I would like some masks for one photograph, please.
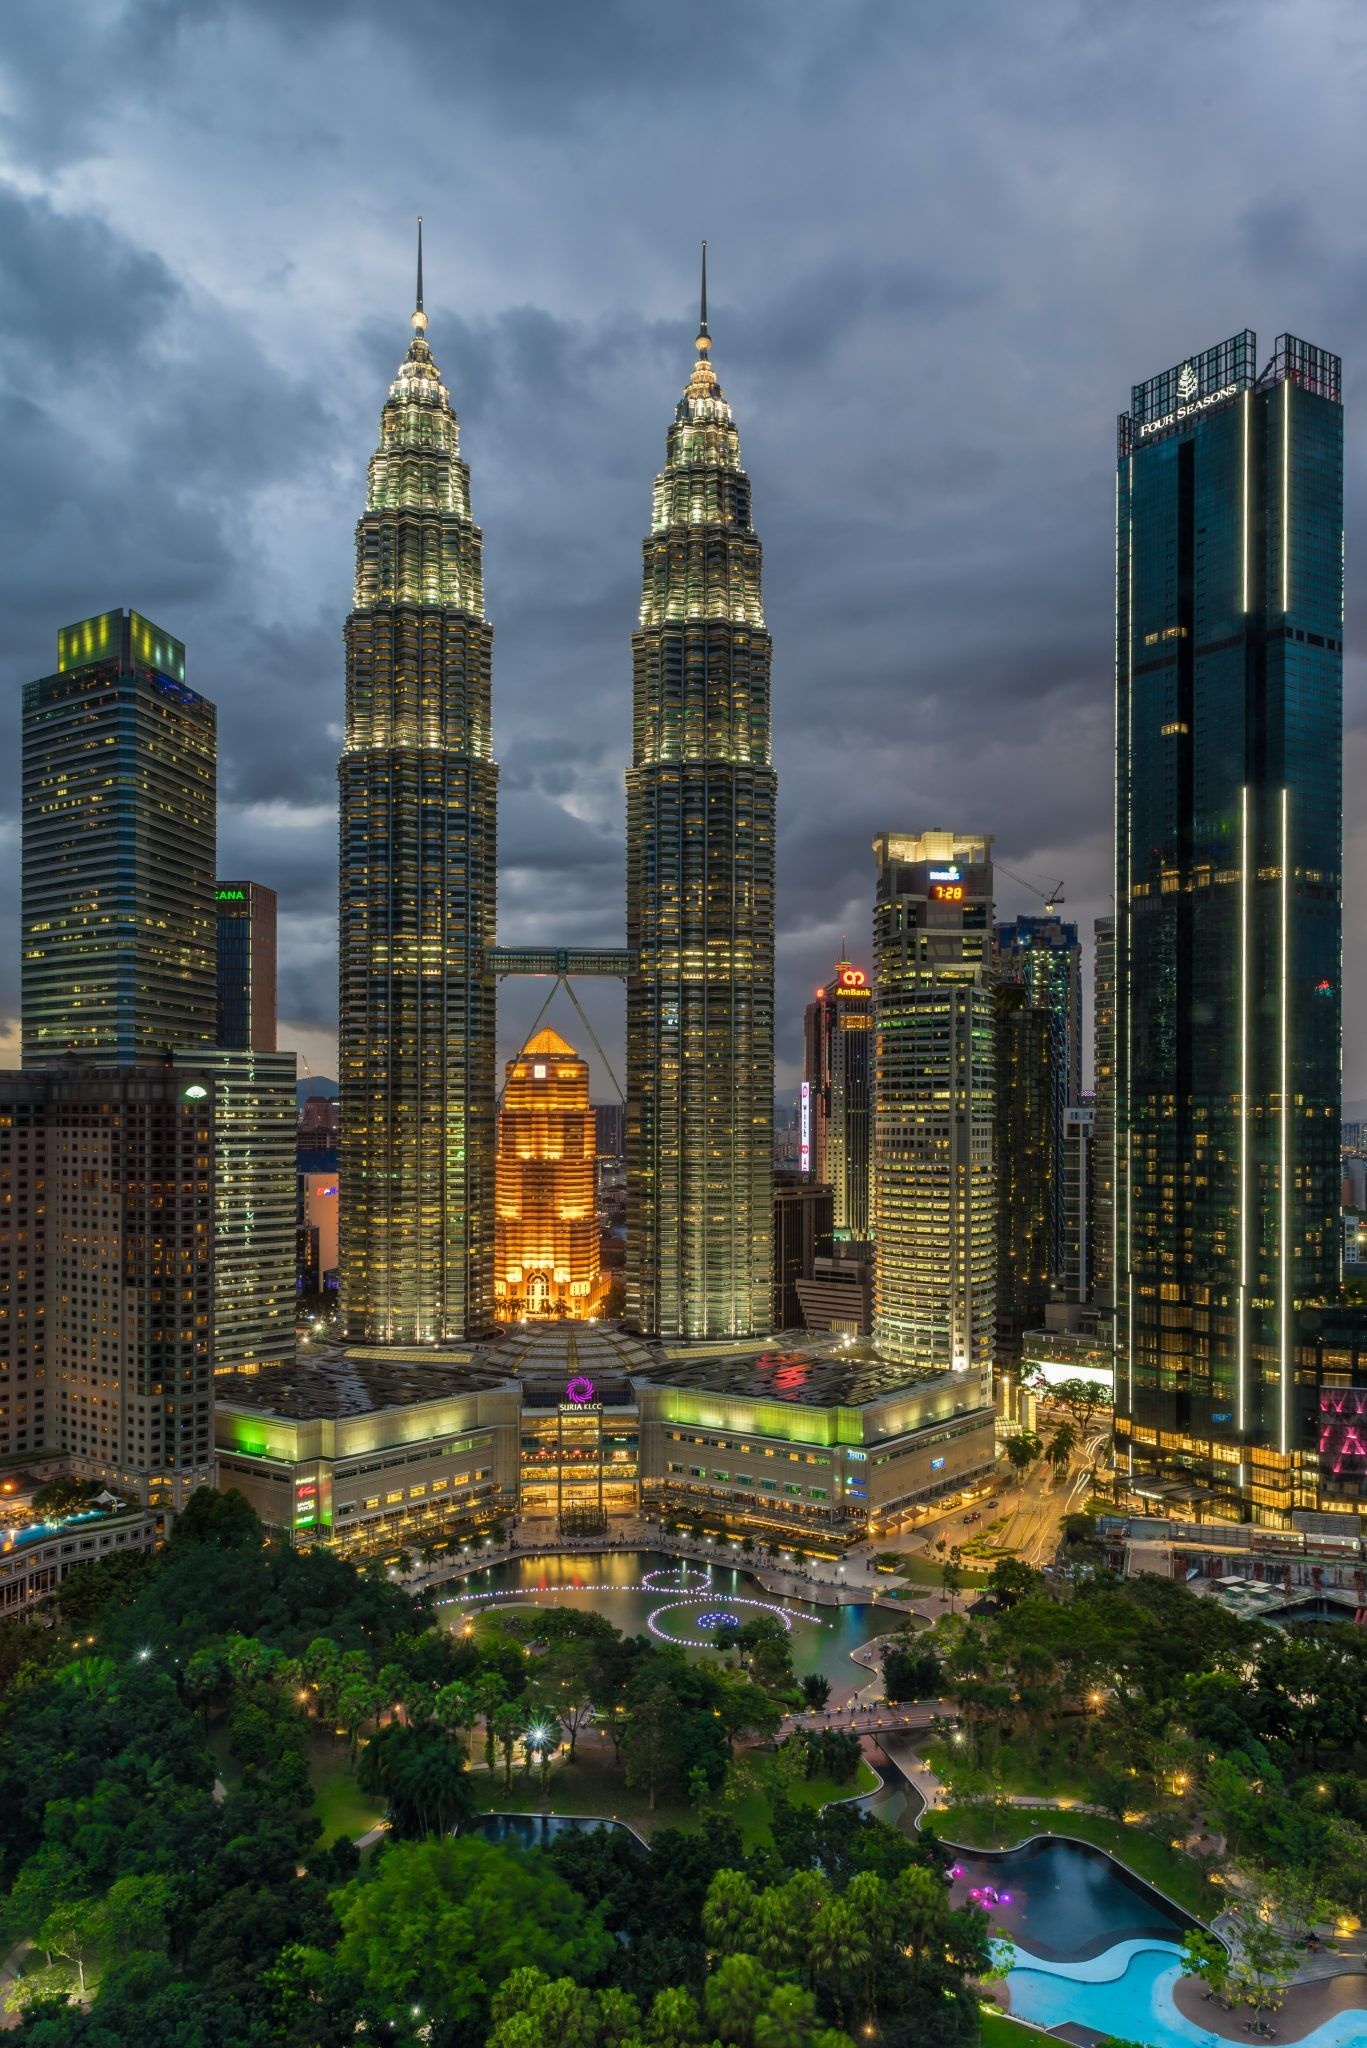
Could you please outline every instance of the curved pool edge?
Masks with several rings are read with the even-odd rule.
[[[1005,1857],[1039,1842],[1066,1841],[1094,1852],[1112,1863],[1136,1884],[1150,1892],[1199,1931],[1210,1934],[1228,1949],[1228,1943],[1210,1926],[1151,1881],[1130,1867],[1121,1857],[1084,1838],[1055,1830],[1040,1830],[1007,1847],[985,1847],[953,1841],[935,1832],[935,1839],[948,1848],[976,1857]],[[921,1827],[927,1814],[934,1818],[934,1810],[926,1806],[915,1825]]]
[[[555,1812],[518,1813],[492,1809],[471,1816],[462,1832],[482,1831],[481,1823],[487,1821],[539,1823],[545,1821],[557,1821],[569,1827],[592,1831],[598,1829],[622,1829],[647,1851],[651,1848],[649,1840],[629,1822],[614,1816],[567,1814]]]
[[[1124,2026],[1128,2034],[1138,2022],[1151,2048],[1229,2048],[1243,2033],[1223,2034],[1187,2017],[1176,2004],[1173,1994],[1181,1977],[1180,1952],[1167,1943],[1126,1942],[1125,1966],[1115,1977],[1081,1976],[1073,1969],[1033,1957],[1013,1967],[1005,1980],[1012,2017],[1050,2039],[1059,2039],[1058,2028],[1067,2025],[1109,2035]],[[1015,1980],[1035,1978],[1094,1991],[1102,2000],[1126,1979],[1147,1951],[1155,1955],[1142,1986],[1137,1983],[1119,2011],[1083,2005],[1072,2010],[1020,2010],[1017,1995],[1028,1988]],[[1310,2030],[1293,2036],[1277,2031],[1287,2048],[1362,2048],[1367,2006],[1357,2006],[1330,2015]],[[1164,1950],[1172,1960],[1161,1961]]]

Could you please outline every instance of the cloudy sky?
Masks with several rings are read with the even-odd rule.
[[[1361,601],[1367,561],[1367,10],[1349,0],[577,0],[182,0],[8,0],[0,59],[0,717],[0,831],[16,872],[20,683],[54,667],[57,626],[112,606],[137,607],[189,643],[189,681],[220,706],[220,871],[271,882],[282,894],[282,1039],[335,1073],[335,775],[354,526],[385,389],[408,339],[414,215],[427,216],[430,338],[463,423],[495,627],[495,749],[502,766],[500,936],[621,943],[630,635],[652,479],[692,353],[697,240],[710,241],[715,362],[739,419],[765,553],[780,791],[780,1084],[795,1079],[802,1006],[844,932],[867,955],[874,831],[943,825],[994,833],[1005,912],[1059,879],[1084,930],[1109,906],[1113,428],[1133,383],[1247,324],[1265,352],[1283,328],[1343,353],[1349,412],[1345,1090],[1367,1097],[1366,975],[1358,939],[1367,902],[1367,695]],[[17,890],[0,891],[0,1054],[14,1047],[18,1002]],[[544,991],[524,982],[501,1005],[503,1051],[513,1051]],[[609,985],[589,998],[610,1055],[621,1054],[621,995]]]

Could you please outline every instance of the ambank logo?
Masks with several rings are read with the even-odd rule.
[[[1177,377],[1176,394],[1180,403],[1187,403],[1198,391],[1199,380],[1193,364],[1189,361],[1182,365]]]

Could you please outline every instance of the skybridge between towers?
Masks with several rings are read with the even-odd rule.
[[[625,979],[633,972],[634,956],[629,948],[557,949],[551,948],[495,946],[485,949],[486,970],[501,979],[506,976],[554,976],[561,979],[588,977]]]
[[[540,1026],[559,988],[563,986],[599,1057],[619,1100],[625,1105],[626,1098],[612,1066],[573,988],[576,977],[627,979],[634,970],[635,957],[630,948],[552,948],[492,946],[484,950],[485,971],[501,980],[509,976],[552,977],[553,985],[524,1040],[518,1056],[522,1056]]]

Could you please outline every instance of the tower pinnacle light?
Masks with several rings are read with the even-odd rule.
[[[410,1344],[463,1336],[487,1323],[492,1305],[494,992],[484,955],[494,935],[497,768],[490,755],[492,629],[484,613],[481,534],[471,517],[468,467],[460,455],[458,421],[426,337],[420,224],[414,332],[382,412],[380,444],[369,465],[366,508],[357,526],[354,606],[346,626],[347,698],[341,793],[340,1070],[342,1103],[340,1272],[344,1331],[351,1341]]]
[[[697,356],[669,432],[665,467],[654,483],[651,530],[643,544],[643,601],[633,642],[633,759],[628,774],[628,943],[634,966],[628,982],[628,1316],[641,1331],[672,1337],[742,1336],[766,1331],[771,1315],[775,775],[770,762],[770,645],[761,602],[761,548],[751,523],[749,479],[741,467],[738,433],[710,358],[704,246]]]

